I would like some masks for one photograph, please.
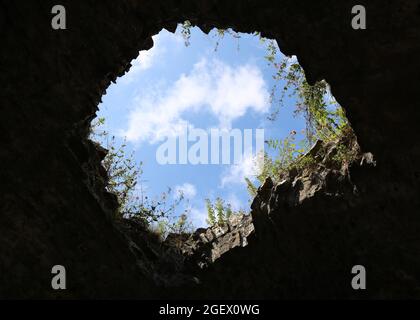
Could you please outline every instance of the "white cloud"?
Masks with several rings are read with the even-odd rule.
[[[174,189],[174,198],[177,198],[182,194],[185,198],[190,199],[195,197],[197,193],[196,187],[192,184],[188,183],[183,183],[185,184],[175,186]]]
[[[235,194],[232,193],[228,195],[226,199],[226,203],[230,204],[232,209],[235,211],[237,211],[244,208],[242,207],[244,207],[241,202]]]
[[[140,70],[144,70],[148,69],[152,66],[154,61],[154,57],[156,57],[159,49],[157,46],[155,50],[140,51],[138,58],[134,60],[133,64],[133,72],[137,71],[136,70],[136,69]]]
[[[256,155],[251,153],[247,153],[243,158],[242,163],[230,165],[228,170],[223,173],[221,181],[221,187],[225,187],[226,185],[233,184],[246,184],[245,178],[249,178],[251,181],[255,180],[256,175],[260,172],[263,159],[262,152]]]
[[[207,217],[207,211],[204,207],[199,209],[195,208],[192,208],[190,212],[189,218],[191,219],[192,224],[196,227],[206,227],[207,225],[207,221],[206,223]]]
[[[159,34],[152,37],[154,44],[152,48],[148,50],[144,50],[140,51],[138,57],[131,62],[131,67],[127,74],[118,81],[123,84],[129,84],[133,82],[143,71],[148,69],[152,67],[155,62],[157,57],[164,53],[166,49],[165,47],[159,39],[161,34]]]
[[[138,98],[134,108],[129,116],[128,128],[123,133],[130,142],[144,142],[155,143],[169,136],[177,135],[188,122],[182,118],[184,113],[198,112],[205,110],[210,111],[212,115],[218,119],[221,128],[230,128],[234,120],[244,115],[249,109],[262,113],[269,111],[269,94],[262,74],[258,66],[247,64],[234,67],[218,60],[209,61],[203,59],[195,64],[191,73],[181,75],[173,85],[160,93],[155,92]]]
[[[128,84],[133,82],[144,71],[149,69],[154,66],[157,61],[167,52],[168,46],[172,52],[178,49],[183,45],[183,41],[181,36],[170,32],[164,29],[160,33],[153,36],[152,37],[154,45],[151,49],[147,50],[143,50],[139,52],[139,56],[131,62],[132,66],[127,74],[119,80],[123,84]]]

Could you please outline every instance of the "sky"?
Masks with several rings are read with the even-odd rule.
[[[173,34],[164,29],[153,37],[154,45],[150,50],[140,52],[138,58],[132,61],[132,66],[129,72],[110,85],[102,99],[97,116],[106,118],[104,128],[119,141],[126,139],[128,152],[134,151],[136,161],[143,163],[143,172],[140,185],[149,198],[155,198],[171,187],[173,198],[181,192],[188,201],[179,208],[180,212],[186,205],[189,210],[189,218],[195,227],[205,227],[207,214],[204,200],[209,197],[213,202],[216,197],[221,197],[235,209],[249,211],[250,199],[244,178],[254,179],[256,171],[255,153],[244,153],[242,159],[236,163],[232,160],[229,164],[194,164],[188,159],[187,164],[161,164],[157,158],[158,149],[171,139],[175,139],[195,129],[209,133],[213,129],[228,130],[239,129],[243,133],[245,129],[252,129],[253,136],[251,149],[256,147],[256,129],[264,129],[264,139],[273,138],[284,138],[293,130],[300,132],[305,126],[304,118],[294,116],[295,99],[287,98],[275,122],[267,119],[276,107],[270,101],[270,94],[274,84],[273,75],[274,71],[264,57],[267,55],[266,46],[256,35],[240,34],[240,39],[227,34],[220,42],[215,51],[217,41],[216,30],[207,35],[198,28],[192,28],[190,42],[187,47],[179,29]],[[186,144],[189,151],[197,141],[193,139]],[[208,149],[211,154],[211,141],[209,137]]]

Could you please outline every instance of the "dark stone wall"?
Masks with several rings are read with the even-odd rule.
[[[110,83],[125,72],[140,50],[152,47],[151,37],[164,27],[173,32],[178,22],[189,19],[207,32],[213,27],[231,27],[240,32],[261,31],[265,37],[276,38],[284,54],[296,54],[310,81],[325,78],[331,85],[333,94],[345,108],[362,148],[373,152],[378,162],[375,169],[353,174],[362,186],[363,194],[357,206],[342,209],[339,204],[324,198],[323,205],[310,204],[310,218],[297,212],[282,216],[273,229],[281,237],[258,241],[268,247],[274,240],[279,255],[256,263],[262,270],[284,265],[288,272],[278,286],[265,290],[270,279],[262,273],[240,291],[235,286],[247,279],[243,273],[232,279],[230,294],[214,285],[213,294],[218,297],[237,296],[263,296],[288,297],[300,292],[306,297],[348,296],[335,281],[320,284],[313,276],[314,269],[318,279],[332,270],[338,261],[342,261],[337,277],[362,250],[368,267],[373,266],[372,290],[364,293],[364,297],[397,297],[418,295],[419,245],[419,167],[418,92],[420,44],[420,1],[371,1],[223,0],[119,0],[60,0],[67,10],[67,31],[55,31],[50,27],[51,9],[56,2],[43,0],[21,1],[0,1],[0,37],[1,41],[0,68],[0,144],[0,178],[2,189],[0,207],[0,297],[54,298],[59,297],[159,297],[164,293],[138,269],[136,258],[126,240],[110,220],[116,205],[115,198],[104,191],[105,178],[99,163],[104,154],[87,140],[89,126],[101,97]],[[67,266],[69,290],[59,293],[50,290],[51,268],[55,263]],[[351,9],[354,4],[365,4],[368,17],[368,30],[356,31],[350,27]],[[232,256],[218,261],[226,270],[235,270],[234,261],[248,257],[254,245],[250,242],[250,247],[232,250]],[[322,248],[323,255],[299,255],[314,248]],[[337,208],[333,214],[324,215],[325,203]],[[344,239],[352,239],[343,246],[334,246]],[[404,279],[411,284],[406,290]],[[324,259],[330,253],[335,259]],[[388,275],[393,270],[398,276]],[[256,227],[256,236],[262,233]]]

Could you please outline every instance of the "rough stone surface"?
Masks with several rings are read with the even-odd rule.
[[[31,1],[4,1],[0,3],[1,68],[0,175],[2,194],[0,205],[0,297],[66,298],[83,297],[96,298],[205,297],[305,297],[350,297],[363,298],[418,297],[420,278],[419,238],[420,222],[420,146],[418,95],[420,43],[420,1],[361,1],[231,0],[119,0],[61,0],[68,13],[68,30],[55,32],[50,25],[53,0]],[[355,166],[350,169],[352,185],[357,186],[358,197],[336,197],[307,185],[313,196],[294,205],[275,199],[280,194],[266,185],[253,205],[255,232],[248,239],[248,246],[235,248],[225,253],[209,267],[197,274],[201,284],[170,290],[162,289],[146,271],[148,263],[110,219],[117,205],[115,197],[105,192],[106,177],[100,163],[104,153],[88,140],[89,124],[95,113],[101,97],[111,82],[126,72],[139,50],[149,49],[153,44],[151,37],[164,27],[173,32],[177,22],[189,19],[207,32],[213,27],[231,27],[240,32],[261,31],[264,36],[276,39],[284,54],[296,54],[310,82],[325,78],[330,84],[334,95],[345,108],[363,150],[370,150],[375,156],[377,166]],[[62,263],[68,269],[68,290],[63,293],[50,290],[51,266]],[[356,292],[350,289],[351,266],[362,263],[368,270],[368,290]],[[351,9],[354,4],[365,4],[368,15],[368,30],[356,31],[350,27]]]
[[[233,215],[226,224],[219,226],[218,225],[204,229],[199,229],[195,232],[187,239],[181,242],[180,246],[181,254],[187,258],[188,262],[193,264],[203,269],[207,267],[218,259],[227,252],[237,247],[245,247],[248,243],[247,238],[254,232],[254,228],[251,215]]]

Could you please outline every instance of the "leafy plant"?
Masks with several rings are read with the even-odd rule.
[[[191,31],[192,25],[190,21],[188,20],[186,20],[181,26],[181,36],[183,37],[185,45],[186,46],[188,47],[190,45]]]
[[[291,57],[283,57],[280,61],[276,61],[277,51],[277,47],[274,40],[270,40],[267,46],[267,52],[266,61],[274,68],[275,72],[273,78],[277,83],[282,84],[282,88],[279,93],[278,106],[270,118],[270,120],[275,120],[280,108],[283,104],[285,95],[298,98],[295,113],[303,115],[306,121],[306,138],[309,145],[313,144],[317,139],[321,139],[325,141],[334,139],[341,133],[343,129],[349,125],[344,113],[344,111],[334,98],[329,93],[329,87],[325,80],[316,82],[313,86],[307,82],[304,71],[295,58]],[[273,92],[274,96],[277,93]]]
[[[146,226],[153,227],[155,231],[163,235],[168,233],[171,230],[183,230],[190,224],[187,220],[188,214],[188,208],[179,216],[177,221],[173,222],[176,217],[177,208],[184,199],[184,195],[180,192],[172,201],[170,196],[173,192],[169,187],[166,192],[162,192],[158,198],[154,199],[150,199],[144,191],[141,178],[143,172],[142,167],[142,163],[136,164],[134,157],[134,153],[128,153],[125,141],[118,145],[114,136],[110,137],[108,132],[101,127],[105,124],[105,118],[99,118],[92,123],[91,130],[91,139],[101,144],[107,148],[108,152],[102,163],[103,166],[107,173],[108,179],[106,189],[110,192],[116,195],[119,205],[115,218],[118,219],[134,217],[140,218]]]
[[[208,225],[212,226],[216,224],[216,217],[215,212],[213,206],[213,205],[210,200],[211,199],[205,199],[207,211],[207,217],[206,221]]]
[[[234,214],[232,208],[231,204],[227,204],[226,208],[224,209],[226,210],[225,214],[225,218],[228,222],[229,221],[233,214]]]
[[[268,119],[275,122],[286,97],[294,97],[296,101],[295,115],[303,115],[306,125],[303,138],[297,142],[295,130],[284,139],[268,139],[267,146],[275,151],[276,155],[273,159],[266,152],[257,178],[261,183],[269,176],[276,180],[284,173],[293,167],[298,168],[307,165],[311,165],[315,160],[308,156],[302,157],[318,139],[327,142],[336,140],[349,130],[350,126],[345,116],[344,111],[334,98],[329,94],[329,87],[326,81],[319,81],[312,85],[307,82],[304,71],[298,62],[296,58],[283,56],[278,60],[279,50],[276,41],[263,38],[259,32],[254,33],[260,40],[266,47],[265,59],[269,65],[273,67],[274,72],[272,77],[275,81],[271,91],[271,101],[275,108]],[[228,34],[240,40],[240,35],[231,29],[217,29],[216,35],[217,39],[215,50],[218,49],[220,41]],[[250,179],[246,178],[248,190],[252,197],[256,195],[257,189]],[[182,29],[183,34],[190,36],[191,23],[185,22]],[[342,145],[335,159],[339,160],[341,154],[348,153]]]
[[[219,225],[223,225],[226,221],[225,213],[224,202],[221,198],[217,197],[215,203],[215,207],[217,215],[217,222]]]
[[[266,153],[264,157],[264,162],[257,178],[261,184],[269,176],[275,180],[279,180],[284,174],[293,168],[299,169],[313,165],[316,160],[310,155],[304,155],[318,139],[325,142],[334,141],[339,141],[339,138],[351,130],[343,109],[329,93],[329,85],[324,81],[320,81],[311,86],[307,81],[304,71],[295,58],[283,57],[278,62],[277,57],[278,49],[275,41],[261,38],[262,43],[267,43],[267,54],[265,58],[269,65],[273,66],[274,70],[273,78],[276,82],[272,90],[272,100],[279,96],[276,109],[267,119],[275,121],[280,109],[283,105],[285,96],[295,97],[297,102],[295,111],[295,115],[304,115],[306,126],[303,139],[296,141],[296,131],[292,131],[285,139],[270,139],[266,141],[268,147],[276,151],[276,155],[273,159]],[[340,152],[336,155],[336,159],[341,161],[346,157],[339,155],[348,154],[347,146],[343,144],[339,146]],[[248,178],[247,185],[251,195],[255,194],[255,187]]]
[[[246,214],[243,210],[234,211],[230,203],[225,204],[225,201],[218,196],[213,204],[210,199],[206,199],[207,213],[208,217],[206,221],[209,226],[222,226],[228,223],[232,216]]]
[[[257,188],[253,183],[248,177],[245,177],[245,181],[247,185],[247,189],[249,194],[253,197],[255,197],[257,194],[258,189]]]

